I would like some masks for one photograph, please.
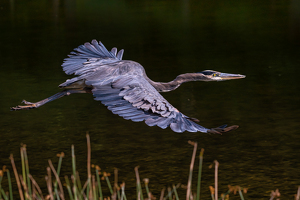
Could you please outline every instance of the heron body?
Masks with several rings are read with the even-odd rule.
[[[164,129],[169,126],[174,132],[182,132],[186,131],[190,132],[221,133],[236,129],[237,125],[226,127],[226,125],[209,129],[197,124],[198,120],[187,116],[183,114],[170,104],[160,93],[174,90],[179,87],[182,83],[192,81],[217,81],[244,78],[244,75],[222,73],[211,70],[206,70],[201,72],[182,74],[176,77],[174,80],[167,83],[159,82],[155,82],[148,78],[143,67],[137,62],[126,60],[122,60],[123,50],[118,51],[115,47],[109,52],[102,43],[94,40],[90,43],[86,43],[74,49],[64,61],[62,65],[64,72],[69,75],[73,74],[77,76],[59,85],[64,90],[50,97],[35,103],[28,102],[24,100],[25,105],[16,106],[11,108],[13,110],[19,110],[35,108],[39,107],[44,104],[59,98],[74,93],[92,93],[95,100],[100,101],[110,110],[115,114],[117,114],[125,119],[129,119],[136,122],[143,121],[150,126],[158,126]]]

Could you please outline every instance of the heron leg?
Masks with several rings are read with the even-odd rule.
[[[82,90],[70,90],[66,89],[68,90],[64,90],[55,94],[54,95],[40,101],[34,103],[24,100],[21,102],[25,104],[26,105],[19,105],[15,107],[11,107],[12,112],[13,111],[18,110],[26,110],[30,109],[37,108],[51,101],[55,100],[64,96],[71,95],[69,94],[76,93],[86,93],[86,91]]]

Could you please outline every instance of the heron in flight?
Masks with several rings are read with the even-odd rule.
[[[149,126],[158,126],[164,129],[169,126],[175,132],[197,132],[221,134],[239,127],[235,125],[228,127],[225,125],[209,129],[197,124],[200,120],[186,116],[170,104],[159,92],[168,92],[176,89],[183,83],[191,81],[221,81],[235,79],[245,78],[245,75],[224,73],[211,70],[207,70],[196,73],[188,73],[179,75],[172,81],[166,83],[162,82],[155,82],[148,78],[142,65],[136,62],[128,60],[122,60],[124,50],[117,51],[115,47],[108,51],[102,43],[92,39],[92,42],[81,45],[72,52],[64,61],[62,65],[64,72],[69,75],[73,74],[77,76],[59,85],[63,90],[52,96],[40,101],[32,103],[25,100],[21,101],[26,105],[21,105],[11,108],[11,110],[20,110],[37,108],[51,101],[73,93],[92,93],[96,101],[99,101],[115,114],[117,114],[125,119],[129,119],[135,122],[144,121]]]

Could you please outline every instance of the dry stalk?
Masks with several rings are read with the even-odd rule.
[[[219,163],[216,159],[214,162],[215,162],[215,200],[218,200],[218,169]]]
[[[51,200],[54,200],[54,198],[52,190],[52,182],[51,175],[51,171],[50,167],[47,167],[47,172],[48,176],[45,177],[47,184],[47,186],[50,197]]]
[[[22,200],[24,200],[23,192],[21,188],[21,185],[18,174],[14,161],[13,155],[11,153],[10,158],[12,165],[14,173],[18,187],[20,198]]]
[[[41,198],[44,199],[42,192],[39,186],[33,177],[29,174],[29,178],[31,179],[33,185],[34,185],[38,192]]]
[[[189,178],[188,180],[187,189],[186,200],[190,200],[191,190],[192,175],[194,164],[195,159],[196,155],[197,147],[197,142],[193,142],[189,141],[188,143],[194,146],[193,155],[192,153],[192,158],[190,166]]]
[[[60,190],[59,196],[60,195],[62,199],[66,199],[64,197],[64,193],[62,185],[59,176],[58,178],[58,174],[56,172],[56,170],[55,170],[53,165],[50,159],[48,160],[49,164],[49,165],[52,171],[56,178],[56,180],[59,186]]]

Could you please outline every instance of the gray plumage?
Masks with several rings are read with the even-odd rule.
[[[243,78],[246,76],[233,74],[227,74],[209,70],[197,73],[190,73],[179,75],[172,81],[167,83],[155,82],[148,78],[143,67],[137,62],[126,60],[122,60],[124,49],[117,52],[117,48],[113,48],[109,52],[101,42],[94,40],[90,43],[86,43],[74,49],[64,61],[62,67],[66,74],[72,74],[77,75],[58,86],[65,89],[65,90],[51,97],[36,103],[24,102],[27,106],[21,106],[13,107],[12,110],[35,108],[60,97],[74,93],[92,93],[95,100],[99,101],[115,114],[119,115],[125,119],[129,119],[136,122],[143,121],[150,126],[158,126],[164,129],[169,126],[174,132],[182,132],[186,131],[191,132],[218,133],[226,132],[238,128],[236,125],[225,128],[227,125],[212,129],[205,128],[196,123],[197,119],[187,117],[170,104],[159,92],[167,92],[175,89],[185,82],[192,81],[206,81],[219,80],[223,77],[225,80]]]

